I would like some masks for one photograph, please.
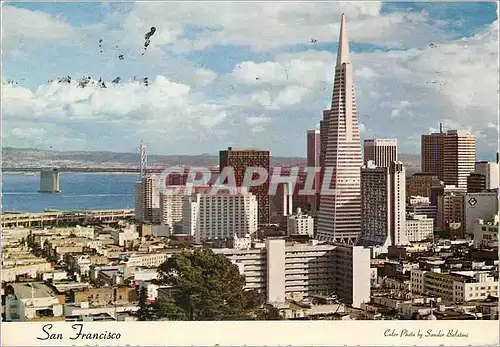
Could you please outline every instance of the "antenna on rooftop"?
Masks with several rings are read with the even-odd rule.
[[[147,172],[147,156],[146,147],[143,141],[141,141],[140,148],[140,177],[141,179],[145,177]]]

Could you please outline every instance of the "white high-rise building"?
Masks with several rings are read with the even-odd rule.
[[[185,196],[185,186],[181,185],[182,186],[168,186],[167,189],[171,189],[173,192],[172,194],[160,194],[160,202],[161,220],[161,224],[167,226],[171,233],[177,231],[181,231],[182,227],[183,211],[183,203]]]
[[[149,175],[142,178],[141,181],[136,183],[136,195],[135,208],[136,220],[141,223],[145,222],[155,224],[160,224],[161,219],[160,202],[160,195],[158,181],[158,177],[155,175]]]
[[[247,289],[254,289],[266,292],[267,302],[271,304],[279,304],[284,303],[286,299],[315,295],[331,296],[335,295],[342,302],[357,308],[370,300],[370,250],[362,247],[321,243],[317,240],[311,240],[307,243],[291,242],[286,241],[282,238],[268,238],[265,243],[258,248],[234,249],[214,249],[215,253],[224,254],[235,264],[237,264],[241,274],[245,276]]]
[[[361,232],[360,169],[362,165],[361,147],[354,90],[352,66],[350,62],[349,45],[346,30],[346,19],[344,13],[341,19],[341,23],[331,109],[324,111],[324,119],[320,122],[321,146],[320,162],[323,169],[323,185],[335,190],[335,194],[327,194],[323,191],[320,198],[320,209],[318,217],[317,234],[317,239],[351,244],[355,244]]]
[[[499,163],[495,162],[481,161],[475,163],[475,173],[478,173],[484,176],[486,181],[486,185],[485,189],[489,190],[490,189],[495,189],[499,188]]]
[[[255,196],[244,187],[239,187],[236,192],[230,192],[227,188],[219,190],[217,194],[199,193],[185,198],[183,205],[183,233],[193,236],[196,242],[199,243],[205,240],[227,238],[234,236],[243,237],[254,234],[258,228],[258,204]]]
[[[302,212],[300,208],[298,208],[296,213],[288,216],[287,223],[287,236],[302,235],[306,235],[310,237],[314,237],[314,218],[305,213]]]
[[[389,167],[376,167],[373,162],[369,161],[367,166],[361,168],[361,214],[362,236],[358,244],[369,246],[405,245],[409,242],[406,233],[405,178],[405,171],[402,162],[392,162]]]

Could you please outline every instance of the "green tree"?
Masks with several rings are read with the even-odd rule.
[[[187,318],[185,311],[176,304],[173,297],[168,297],[162,296],[157,298],[153,306],[155,313],[158,317],[166,318],[168,320],[176,320],[180,321],[183,320],[187,320],[188,316]]]
[[[217,254],[207,248],[199,248],[190,253],[185,251],[174,255],[161,265],[159,269],[162,284],[171,286],[173,290],[172,295],[172,302],[182,310],[188,320],[236,320],[245,319],[252,316],[252,312],[263,304],[263,297],[255,291],[246,291],[244,287],[246,282],[244,276],[240,275],[238,268],[225,255]]]
[[[149,321],[156,320],[157,318],[156,311],[154,307],[147,302],[147,288],[145,287],[141,287],[139,291],[139,305],[138,303],[139,308],[136,312],[136,316],[139,321]]]

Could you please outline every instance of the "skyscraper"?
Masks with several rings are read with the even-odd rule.
[[[156,175],[147,175],[141,178],[141,181],[136,183],[135,218],[138,222],[144,222],[154,224],[160,224],[161,220],[160,201],[160,194],[158,178]]]
[[[445,185],[454,185],[461,188],[467,188],[467,177],[475,168],[475,136],[469,133],[455,130],[450,130],[445,133],[442,129],[442,125],[440,123],[440,132],[421,136],[421,164],[422,172],[436,174],[439,179],[443,181]]]
[[[320,167],[321,138],[320,131],[318,130],[308,130],[307,135],[307,166],[311,168],[314,167]],[[319,193],[321,185],[321,177],[320,173],[315,175],[315,179],[314,184],[315,192],[314,196],[310,197],[310,204],[312,213],[316,213],[319,207],[320,199]]]
[[[257,167],[264,168],[268,174],[270,171],[270,154],[268,150],[264,150],[228,147],[228,150],[224,150],[220,151],[219,162],[220,173],[226,167],[232,167],[234,171],[236,187],[242,187],[244,182],[245,170],[250,167]],[[259,224],[268,224],[270,216],[269,193],[269,177],[263,184],[249,188],[249,192],[253,193],[256,196],[258,204],[258,218]]]
[[[421,136],[421,169],[423,173],[431,173],[437,175],[438,179],[442,181],[444,176],[443,171],[444,138],[446,134],[442,131],[442,123],[440,123],[440,131],[437,133],[425,134]]]
[[[397,139],[364,139],[364,148],[363,152],[364,156],[364,165],[367,165],[368,161],[373,161],[376,166],[381,167],[389,167],[392,162],[397,160]]]
[[[475,136],[469,133],[455,130],[449,130],[444,138],[443,169],[443,180],[446,185],[454,185],[460,188],[467,188],[467,178],[469,174],[475,170],[475,162],[476,156],[475,149]]]
[[[361,221],[360,172],[362,161],[360,139],[354,91],[352,67],[350,61],[349,46],[346,29],[346,18],[344,13],[341,18],[341,23],[331,109],[324,111],[324,117],[320,125],[322,154],[319,160],[324,160],[322,177],[324,181],[323,186],[328,185],[330,189],[336,189],[335,195],[323,193],[320,198],[320,209],[318,217],[317,239],[351,244],[355,244],[361,232]]]
[[[392,162],[389,167],[377,167],[371,160],[361,170],[361,216],[362,236],[358,243],[359,245],[372,246],[406,245],[408,241],[405,226],[406,221],[405,190],[405,171],[401,162]]]

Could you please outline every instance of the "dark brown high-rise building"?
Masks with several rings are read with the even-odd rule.
[[[483,191],[486,190],[486,176],[482,174],[478,173],[471,173],[467,178],[467,192],[470,193],[478,193]]]
[[[422,135],[421,142],[421,170],[425,173],[433,173],[447,185],[454,185],[461,188],[466,188],[467,184],[467,177],[475,168],[475,136],[469,133],[455,130],[450,130],[444,133],[440,124],[440,132],[427,135]]]
[[[436,174],[430,173],[416,173],[406,179],[406,197],[415,196],[421,196],[431,198],[432,194],[432,188],[443,186]]]
[[[440,132],[438,133],[426,134],[421,136],[421,171],[424,173],[430,173],[436,175],[440,179],[438,180],[443,180],[444,174],[443,162],[444,158],[444,139],[446,135],[442,130],[442,124],[440,124]]]
[[[220,173],[226,167],[230,167],[234,168],[235,182],[238,187],[243,186],[246,169],[250,167],[259,167],[264,168],[270,175],[270,152],[267,150],[262,150],[254,149],[229,147],[228,150],[224,150],[220,151],[219,164]],[[258,214],[259,224],[268,224],[270,215],[269,196],[269,184],[270,176],[261,186],[249,187],[249,191],[256,196],[258,204]]]

